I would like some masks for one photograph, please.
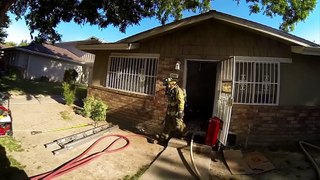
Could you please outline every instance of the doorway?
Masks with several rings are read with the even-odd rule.
[[[185,122],[189,128],[194,128],[198,129],[202,131],[206,131],[207,129],[209,118],[212,117],[214,107],[215,94],[216,90],[216,86],[217,62],[213,61],[186,60],[187,72],[185,76],[186,84],[185,86],[187,95],[186,107],[185,112]]]

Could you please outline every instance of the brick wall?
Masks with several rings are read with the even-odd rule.
[[[234,105],[230,127],[231,131],[237,134],[237,142],[244,145],[248,136],[248,145],[277,145],[296,144],[299,140],[308,141],[318,141],[320,136],[320,107],[296,106],[264,106]]]
[[[93,85],[89,86],[88,91],[88,96],[94,96],[99,98],[103,100],[109,107],[107,114],[107,121],[113,122],[124,125],[130,128],[135,128],[137,127],[145,129],[149,133],[159,133],[162,129],[161,123],[164,119],[166,111],[167,103],[165,93],[162,84],[162,79],[169,76],[169,75],[175,68],[176,58],[166,58],[160,59],[159,63],[157,80],[156,85],[156,91],[155,96],[140,95],[131,93],[124,92],[108,89],[102,86]],[[179,83],[181,86],[182,79],[182,75],[179,75]]]

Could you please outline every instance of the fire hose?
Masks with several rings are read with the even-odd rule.
[[[194,132],[193,131],[191,140],[190,145],[190,156],[193,167],[196,174],[199,179],[201,178],[201,174],[200,174],[199,170],[198,170],[194,160],[193,151],[193,143],[194,137],[196,133]]]
[[[312,164],[313,165],[317,172],[318,177],[320,180],[320,172],[319,167],[316,162],[304,147],[304,145],[307,145],[314,148],[318,150],[320,150],[320,147],[309,143],[303,141],[299,141],[300,148],[301,148],[308,158],[309,160]]]
[[[107,135],[102,137],[97,140],[88,148],[81,154],[73,159],[64,164],[57,168],[51,171],[31,177],[30,179],[33,180],[39,180],[39,179],[43,180],[47,180],[51,179],[56,178],[73,170],[87,164],[93,160],[105,154],[116,152],[122,150],[127,147],[130,143],[129,139],[125,136],[115,134],[117,135]],[[98,152],[88,155],[89,153],[98,143],[105,139],[111,137],[117,137],[116,139],[109,144],[106,148],[99,152]],[[123,140],[126,142],[123,146],[116,148],[112,149],[112,148],[119,140]],[[87,154],[88,156],[84,158],[82,157],[86,156]]]

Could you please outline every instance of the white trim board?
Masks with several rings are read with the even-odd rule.
[[[235,56],[235,60],[236,62],[238,61],[242,61],[249,62],[247,61],[262,62],[273,62],[288,63],[292,63],[292,58],[288,58],[272,57],[263,57],[247,56]]]

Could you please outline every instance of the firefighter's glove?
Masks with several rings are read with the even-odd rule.
[[[178,114],[177,118],[178,117],[180,119],[182,119],[184,115],[183,111],[179,111]]]

